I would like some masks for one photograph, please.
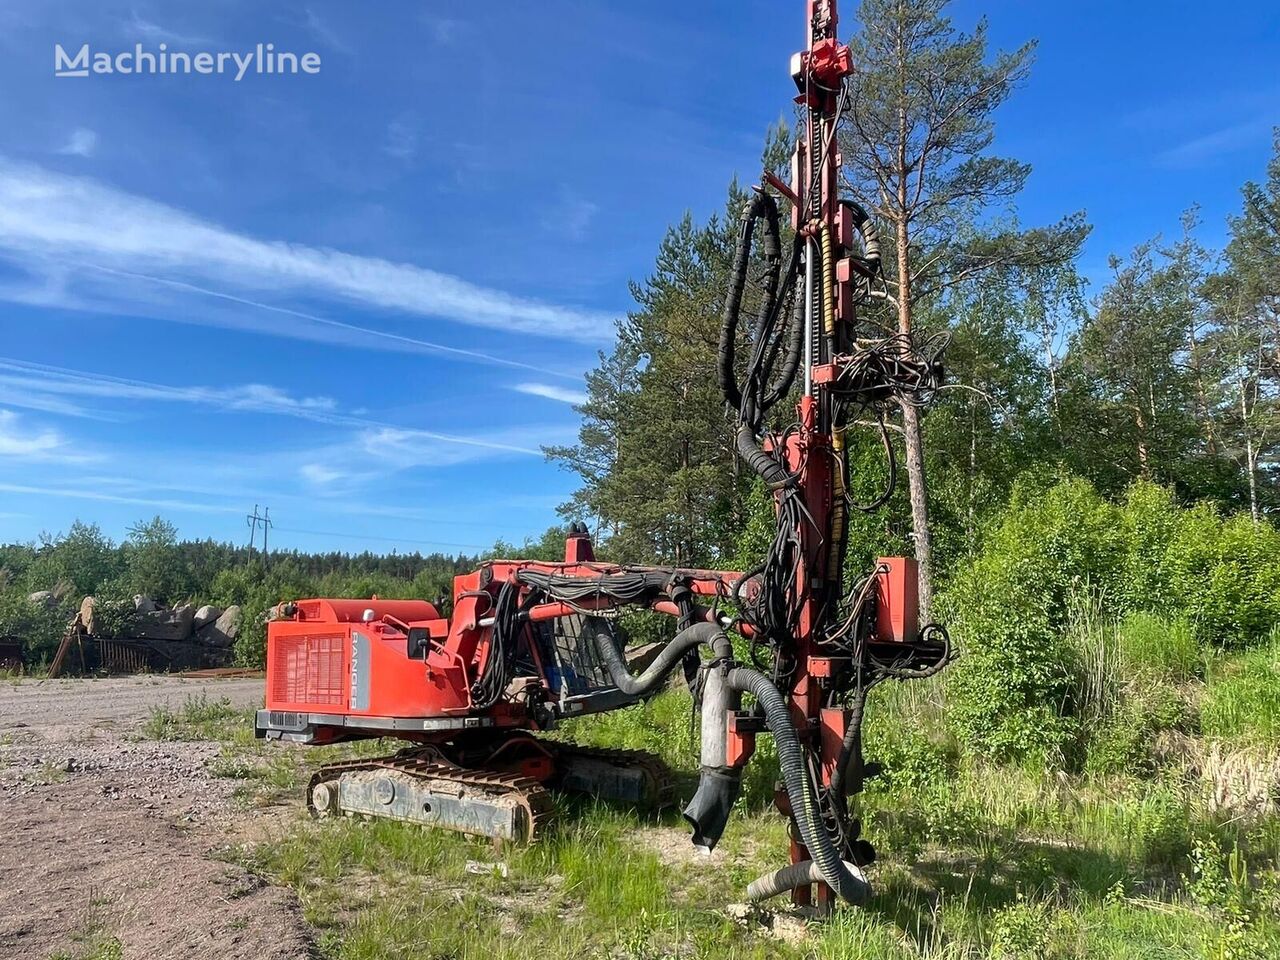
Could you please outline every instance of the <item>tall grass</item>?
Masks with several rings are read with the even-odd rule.
[[[1280,628],[1273,630],[1267,644],[1240,657],[1217,664],[1212,671],[1201,708],[1201,722],[1205,732],[1213,736],[1265,745],[1280,750]]]

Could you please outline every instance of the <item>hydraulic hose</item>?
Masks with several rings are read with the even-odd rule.
[[[742,396],[734,371],[736,340],[739,315],[752,249],[752,238],[756,221],[763,219],[765,226],[763,237],[765,268],[762,280],[763,294],[758,312],[760,326],[765,325],[773,309],[780,270],[779,216],[776,201],[764,191],[756,194],[743,212],[738,242],[730,272],[730,282],[723,307],[718,356],[718,372],[720,385],[727,403],[734,409],[741,408]]]
[[[760,406],[767,411],[789,392],[794,381],[802,352],[804,336],[804,303],[802,298],[794,295],[794,286],[796,279],[796,271],[801,260],[804,241],[802,235],[796,232],[788,273],[785,282],[792,295],[792,316],[787,333],[786,348],[782,366],[769,386]]]
[[[774,888],[779,882],[796,880],[794,885],[805,882],[811,871],[848,902],[857,905],[864,903],[870,895],[870,887],[858,868],[842,859],[822,822],[818,799],[814,794],[795,727],[785,700],[775,685],[758,671],[736,666],[728,674],[728,684],[731,689],[752,694],[764,712],[767,725],[773,734],[783,780],[801,841],[811,854],[813,867],[801,871],[784,869],[762,878],[751,886],[759,892],[780,892],[791,887]]]
[[[761,477],[769,488],[775,490],[791,484],[793,480],[792,476],[783,465],[761,447],[751,426],[745,423],[739,423],[736,436],[738,453],[751,469]]]
[[[850,199],[841,199],[840,203],[851,211],[855,227],[862,241],[863,255],[860,262],[854,261],[858,268],[868,277],[875,277],[881,270],[881,251],[877,228],[874,221],[860,205]]]
[[[589,631],[597,652],[616,687],[630,696],[641,696],[654,690],[683,659],[686,653],[704,644],[712,645],[723,656],[729,643],[722,630],[717,624],[707,622],[696,623],[679,632],[662,650],[646,670],[638,676],[632,675],[616,645],[607,621],[597,617],[589,617],[584,620],[584,631]]]

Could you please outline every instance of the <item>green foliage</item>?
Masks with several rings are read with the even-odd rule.
[[[1038,960],[1042,958],[1050,945],[1052,912],[1046,903],[1025,901],[1020,895],[1016,902],[996,912],[993,918],[992,957],[1010,960]]]
[[[1136,690],[1122,691],[1120,678],[1146,677],[1146,685],[1189,680],[1200,671],[1202,645],[1237,647],[1257,642],[1280,621],[1280,534],[1268,523],[1253,524],[1247,517],[1224,518],[1213,506],[1179,507],[1169,491],[1142,482],[1133,486],[1122,504],[1110,503],[1086,482],[1070,478],[1048,486],[1030,477],[1016,487],[1010,507],[987,528],[981,552],[958,572],[942,599],[944,612],[966,655],[950,672],[951,721],[969,749],[996,759],[1068,758],[1073,744],[1092,737],[1103,741],[1092,762],[1107,770],[1132,760],[1152,731],[1177,722],[1167,701],[1148,695],[1120,710],[1114,709],[1123,692],[1132,701]],[[1083,604],[1103,605],[1108,615],[1126,618],[1118,628],[1106,621],[1070,632],[1074,612]]]
[[[233,707],[229,698],[212,699],[202,692],[198,697],[189,695],[180,709],[176,711],[162,705],[153,707],[149,717],[143,727],[144,734],[151,739],[163,741],[176,741],[228,739],[236,726],[252,729],[252,714]]]
[[[0,636],[17,636],[23,641],[27,659],[31,665],[47,662],[51,659],[74,613],[73,607],[65,600],[52,603],[31,602],[25,588],[0,590]]]
[[[949,671],[950,720],[970,749],[996,759],[1046,758],[1063,749],[1078,731],[1071,702],[1073,656],[1062,631],[1072,590],[1087,590],[1096,576],[1111,577],[1119,559],[1114,511],[1087,483],[1069,479],[1036,496],[1024,489],[1015,491],[1014,504],[988,534],[982,553],[960,572],[942,600],[944,615],[964,647],[964,658]]]
[[[59,584],[69,584],[69,592],[78,598],[91,593],[100,585],[118,576],[122,568],[121,556],[110,539],[105,536],[96,524],[86,524],[76,519],[66,534],[56,537],[44,535],[23,578],[31,590],[50,589]]]
[[[172,523],[158,515],[149,521],[136,523],[129,530],[129,536],[124,548],[125,570],[118,587],[125,594],[143,594],[159,601],[174,605],[190,598],[197,588],[194,577],[178,545],[177,530]]]
[[[1157,680],[1176,683],[1189,681],[1199,675],[1203,668],[1203,654],[1192,627],[1184,617],[1168,619],[1159,615],[1139,610],[1130,613],[1120,624],[1117,633],[1121,656],[1127,670]]]
[[[1190,849],[1191,835],[1190,808],[1187,796],[1174,786],[1156,782],[1141,792],[1132,825],[1142,854],[1148,863],[1173,865],[1179,863]]]

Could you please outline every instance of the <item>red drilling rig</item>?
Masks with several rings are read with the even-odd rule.
[[[885,430],[885,416],[900,403],[927,404],[941,381],[938,342],[918,348],[906,334],[876,335],[861,325],[856,311],[879,283],[880,251],[873,224],[858,204],[840,196],[837,122],[846,109],[851,53],[837,38],[836,0],[806,0],[808,43],[790,62],[802,115],[789,184],[767,170],[744,211],[724,304],[717,370],[726,402],[737,418],[737,450],[772,492],[777,508],[776,537],[758,566],[742,573],[596,562],[585,525],[571,528],[564,563],[495,560],[455,579],[451,616],[424,601],[303,600],[282,604],[268,630],[267,701],[256,722],[259,736],[320,744],[358,738],[397,737],[410,744],[394,755],[334,764],[320,770],[309,785],[308,804],[315,815],[359,812],[514,841],[534,839],[551,811],[548,790],[578,791],[624,802],[662,804],[673,796],[673,779],[660,761],[644,752],[587,749],[540,735],[565,718],[627,707],[658,691],[680,667],[701,711],[700,782],[684,810],[695,843],[711,849],[724,830],[758,734],[774,736],[781,773],[776,806],[791,821],[790,863],[752,883],[747,896],[758,901],[790,890],[796,903],[864,902],[870,892],[862,870],[876,856],[849,801],[876,770],[861,757],[861,724],[868,691],[880,681],[928,676],[948,663],[951,648],[941,626],[918,627],[915,562],[906,558],[881,558],[871,570],[845,575],[847,511],[884,505],[853,503],[848,490],[845,425],[868,415]],[[674,638],[637,655],[625,649],[614,619],[626,607],[659,611],[675,618]],[[780,403],[794,401],[795,419],[775,415]],[[783,227],[779,198],[790,206],[790,230]],[[884,433],[892,489],[893,449]]]

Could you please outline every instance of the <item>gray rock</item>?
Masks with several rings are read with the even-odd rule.
[[[51,607],[55,605],[57,601],[53,591],[47,590],[32,592],[28,596],[28,600],[31,604],[40,606]]]
[[[225,609],[219,617],[212,623],[207,624],[196,633],[196,639],[200,642],[217,648],[227,648],[233,645],[239,631],[241,620],[241,608],[235,604]]]
[[[241,608],[237,605],[232,605],[226,609],[216,621],[216,625],[219,630],[234,640],[237,636],[241,622]]]
[[[188,640],[192,634],[192,627],[195,615],[195,608],[190,604],[185,604],[173,610],[156,609],[149,612],[139,611],[130,628],[131,635],[138,638],[172,641]]]
[[[145,596],[140,594],[134,596],[133,600],[136,612],[145,614],[155,612],[157,608],[156,602]]]
[[[199,631],[207,625],[216,621],[222,616],[223,612],[222,608],[211,605],[203,605],[196,611],[193,622],[193,629]]]
[[[87,595],[82,601],[79,610],[79,620],[85,631],[91,635],[97,635],[100,625],[97,621],[95,613],[97,604],[96,598]]]

